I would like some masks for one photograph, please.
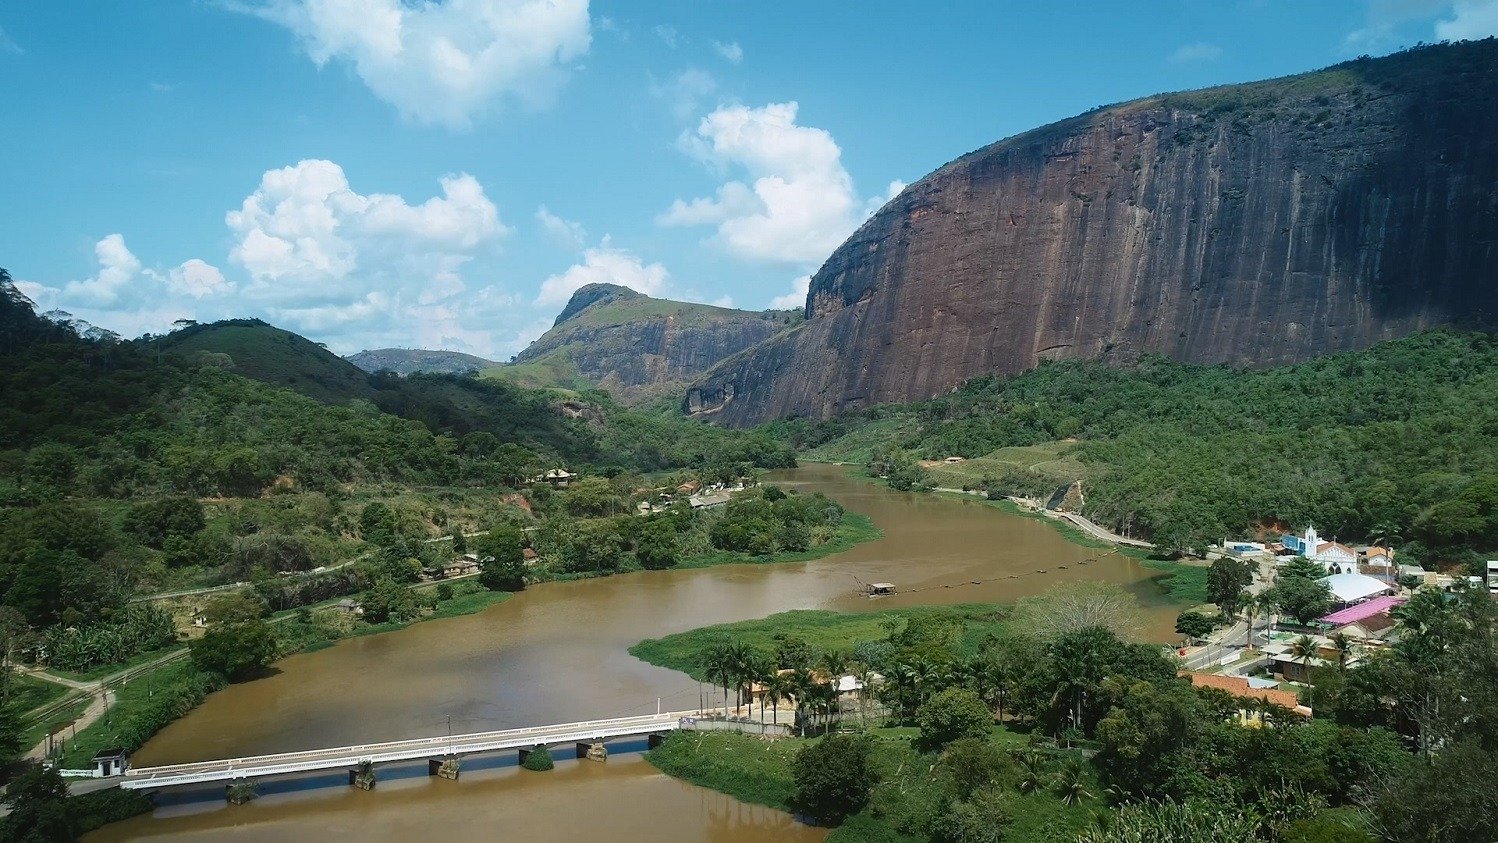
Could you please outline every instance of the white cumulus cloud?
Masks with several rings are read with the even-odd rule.
[[[17,286],[43,310],[60,309],[97,324],[105,324],[129,337],[147,331],[165,331],[175,319],[193,316],[198,300],[231,292],[233,288],[217,267],[195,258],[165,270],[146,266],[128,246],[122,233],[110,233],[96,242],[94,248],[98,269],[93,275],[54,287],[32,281],[17,281]]]
[[[1498,0],[1457,0],[1452,5],[1449,16],[1438,20],[1435,27],[1436,37],[1442,40],[1477,40],[1498,34]]]
[[[710,197],[677,200],[656,219],[663,226],[716,225],[715,243],[734,256],[752,261],[805,265],[821,261],[854,230],[866,215],[866,202],[856,195],[852,178],[841,163],[841,149],[827,130],[798,124],[798,103],[788,102],[753,108],[740,105],[723,106],[702,119],[695,131],[682,135],[681,147],[720,170],[743,172],[744,178],[727,181]]]
[[[395,106],[404,117],[422,123],[462,128],[511,97],[536,105],[546,102],[565,76],[568,63],[589,51],[591,36],[587,0],[345,0],[252,0],[231,6],[279,24],[297,35],[309,57],[321,67],[331,62],[347,63],[374,94]]]
[[[773,298],[769,305],[769,309],[786,310],[803,308],[809,291],[810,274],[797,277],[792,284],[792,289],[789,293]]]
[[[224,218],[236,241],[229,257],[251,277],[244,296],[290,329],[316,332],[345,347],[421,332],[424,336],[451,337],[463,348],[485,348],[487,335],[472,326],[500,317],[514,301],[491,290],[471,291],[464,274],[472,260],[491,253],[510,231],[480,183],[467,173],[440,178],[441,194],[417,203],[395,194],[357,192],[336,162],[314,159],[264,173],[257,188]],[[467,294],[473,301],[468,307],[453,307],[453,300]]]
[[[586,230],[581,223],[565,219],[550,212],[547,207],[543,205],[536,212],[536,218],[549,237],[559,245],[575,250],[581,249],[586,240]]]
[[[168,286],[172,291],[190,296],[196,299],[229,292],[234,286],[226,280],[219,269],[195,257],[168,271],[165,277]]]
[[[606,236],[600,246],[584,250],[581,262],[573,265],[563,272],[549,276],[543,282],[534,303],[538,307],[563,305],[580,287],[594,283],[610,283],[628,287],[638,292],[650,295],[658,295],[664,291],[669,281],[669,272],[660,262],[647,264],[638,256],[627,250],[613,247]]]
[[[449,271],[471,258],[476,249],[509,233],[478,181],[465,173],[441,178],[442,195],[413,206],[397,194],[360,194],[352,189],[342,168],[332,161],[313,159],[264,173],[258,188],[245,199],[239,209],[226,214],[226,224],[239,240],[229,256],[261,284],[286,279],[309,281],[346,279],[360,264],[361,253],[421,255]]]
[[[126,245],[123,236],[117,232],[106,236],[96,243],[94,249],[100,270],[88,279],[70,282],[62,289],[66,299],[88,306],[108,306],[117,302],[130,283],[136,279],[141,272],[142,264]]]
[[[741,63],[744,56],[744,52],[741,46],[736,42],[730,42],[726,43],[714,41],[713,46],[716,52],[727,61],[736,65]]]

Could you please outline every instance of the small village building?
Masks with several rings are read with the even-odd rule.
[[[709,509],[725,505],[731,500],[731,496],[725,492],[717,492],[695,495],[690,498],[690,504],[694,511]]]
[[[949,456],[944,459],[944,462],[948,464],[954,464],[964,462],[965,458],[958,456]]]
[[[111,748],[100,751],[91,760],[92,769],[97,777],[110,777],[123,775],[128,768],[128,754],[125,750],[118,748]]]
[[[1296,654],[1292,646],[1286,642],[1272,642],[1261,648],[1270,661],[1270,672],[1278,675],[1287,681],[1306,683],[1312,670],[1334,666],[1335,662],[1320,654],[1327,646],[1327,641],[1317,636],[1316,652],[1308,658]]]
[[[356,616],[363,614],[363,609],[359,602],[352,598],[343,598],[329,608],[334,611],[345,614]]]
[[[532,479],[532,483],[546,483],[555,488],[567,488],[571,481],[577,479],[579,475],[570,472],[563,468],[554,468]]]
[[[477,573],[480,567],[480,558],[475,554],[469,553],[445,563],[440,571],[442,579],[449,579]]]
[[[1375,597],[1391,594],[1394,589],[1390,584],[1376,578],[1354,572],[1336,574],[1317,580],[1326,585],[1331,593],[1333,601],[1345,607],[1361,603]]]
[[[1249,677],[1231,676],[1190,671],[1181,673],[1196,687],[1216,688],[1241,699],[1262,701],[1281,706],[1304,717],[1309,717],[1312,713],[1310,708],[1299,703],[1298,695],[1294,691],[1279,689],[1276,682]],[[1262,711],[1245,707],[1239,709],[1238,720],[1245,725],[1264,725]]]
[[[1390,596],[1380,596],[1331,613],[1317,620],[1318,624],[1367,646],[1381,645],[1390,639],[1397,624],[1390,613],[1396,608],[1406,602],[1405,598]]]

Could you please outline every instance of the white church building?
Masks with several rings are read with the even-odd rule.
[[[1353,548],[1335,541],[1325,541],[1320,538],[1313,526],[1308,526],[1302,536],[1296,536],[1287,534],[1281,537],[1281,544],[1296,555],[1320,563],[1329,574],[1348,573],[1357,573],[1357,554]]]

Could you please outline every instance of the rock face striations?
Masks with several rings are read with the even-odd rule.
[[[523,381],[528,374],[544,372],[544,377],[564,384],[574,376],[608,391],[625,403],[635,403],[679,390],[716,363],[802,321],[802,315],[795,311],[754,312],[652,298],[618,285],[591,284],[577,290],[551,329],[515,358],[514,365],[490,371],[506,377],[508,369]]]
[[[1359,348],[1441,323],[1492,328],[1498,303],[1498,42],[1490,40],[1425,48],[1278,80],[1149,98],[1098,110],[993,144],[956,160],[907,188],[866,223],[828,259],[811,281],[804,323],[718,365],[688,390],[686,411],[735,426],[795,415],[819,418],[873,404],[930,398],[982,373],[1015,373],[1054,358],[1129,359],[1151,351],[1182,360],[1250,366],[1287,364],[1328,352]]]

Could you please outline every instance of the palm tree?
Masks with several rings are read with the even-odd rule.
[[[780,702],[792,699],[792,676],[788,674],[782,674],[775,669],[773,659],[770,663],[771,670],[765,681],[766,690],[765,695],[769,698],[772,708],[772,722],[778,725],[778,706]]]
[[[1093,796],[1086,788],[1087,782],[1086,777],[1080,765],[1074,762],[1065,766],[1056,778],[1055,787],[1056,795],[1068,806],[1074,806]]]
[[[1242,603],[1248,626],[1246,645],[1246,649],[1252,649],[1254,641],[1254,622],[1257,616],[1266,605],[1266,598],[1261,594],[1248,594]]]
[[[1337,654],[1339,673],[1345,675],[1347,665],[1354,653],[1356,645],[1354,641],[1342,632],[1337,632],[1331,636],[1330,641]]]
[[[735,669],[729,645],[719,644],[709,649],[703,660],[706,674],[708,679],[723,688],[724,696],[724,713],[727,714],[729,689],[733,681]]]
[[[1044,788],[1044,758],[1038,751],[1031,749],[1017,754],[1015,758],[1021,764],[1021,774],[1016,783],[1016,789],[1022,794],[1033,794]]]
[[[803,668],[797,668],[788,677],[801,737],[805,738],[806,712],[815,683],[809,671]]]
[[[891,667],[881,690],[881,695],[903,718],[914,708],[913,702],[918,690],[919,674],[915,666],[901,662]]]
[[[751,664],[755,653],[749,646],[742,642],[734,642],[726,646],[726,656],[729,668],[730,678],[736,689],[736,709],[743,706],[743,697],[745,686],[751,673]]]
[[[1382,522],[1371,529],[1368,538],[1369,543],[1392,551],[1395,540],[1403,540],[1397,526],[1386,522]]]
[[[854,674],[860,685],[858,690],[859,696],[859,705],[860,721],[866,722],[866,703],[870,693],[875,671],[867,663],[857,662],[854,666]]]
[[[1308,694],[1307,699],[1313,703],[1311,707],[1314,711],[1314,687],[1309,668],[1309,660],[1315,653],[1317,648],[1314,640],[1308,635],[1302,635],[1292,642],[1291,647],[1292,656],[1302,661],[1304,677],[1308,687]]]

